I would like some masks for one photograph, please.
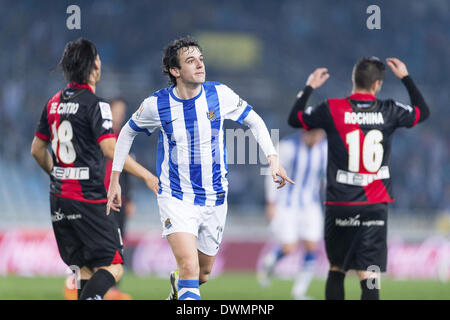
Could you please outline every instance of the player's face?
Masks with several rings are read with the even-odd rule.
[[[101,61],[99,56],[98,53],[94,62],[94,71],[93,69],[95,81],[96,83],[100,81],[101,75]]]
[[[206,75],[205,66],[203,60],[203,55],[197,47],[193,46],[192,47],[182,48],[179,51],[178,56],[179,60],[180,68],[173,68],[178,71],[179,77],[177,77],[177,82],[180,80],[187,84],[200,84],[205,82]]]

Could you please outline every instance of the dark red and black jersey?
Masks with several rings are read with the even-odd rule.
[[[44,109],[35,136],[51,143],[54,167],[51,174],[51,180],[50,193],[60,197],[89,202],[106,202],[107,193],[104,182],[105,170],[105,158],[99,144],[103,139],[115,137],[112,130],[112,116],[109,104],[94,94],[88,85],[71,83],[63,90],[58,91],[48,102]]]
[[[361,94],[357,93],[343,99],[330,99],[314,107],[308,107],[297,113],[298,119],[305,129],[322,128],[327,132],[328,148],[327,189],[326,204],[333,205],[358,205],[393,202],[392,190],[389,165],[391,149],[392,135],[396,128],[403,127],[412,127],[418,123],[420,116],[420,108],[408,106],[392,100],[379,100],[371,94]]]

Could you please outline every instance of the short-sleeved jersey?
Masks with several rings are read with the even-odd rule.
[[[374,95],[357,93],[343,99],[330,99],[314,107],[308,107],[302,112],[298,113],[299,121],[306,130],[314,128],[323,128],[327,132],[328,150],[327,185],[326,204],[333,205],[359,205],[390,202],[394,202],[391,183],[389,166],[391,149],[392,135],[396,128],[403,127],[412,127],[418,123],[421,111],[416,107],[411,107],[392,100],[378,100]]]
[[[265,183],[265,188],[266,202],[274,203],[277,207],[288,208],[300,214],[303,210],[315,207],[321,208],[320,194],[321,184],[325,181],[325,177],[327,161],[327,140],[323,139],[310,147],[304,143],[301,134],[297,132],[281,140],[279,144],[279,153],[280,163],[287,171],[288,176],[296,182],[296,185],[289,184],[283,188],[277,189],[274,183],[271,175],[266,176]]]
[[[250,105],[225,85],[215,82],[206,82],[202,84],[200,94],[188,100],[179,99],[174,93],[174,87],[159,90],[144,101],[128,122],[131,128],[138,132],[144,132],[149,135],[160,127],[157,151],[157,162],[156,169],[159,180],[159,193],[165,192],[179,199],[198,205],[222,205],[226,198],[228,184],[224,126],[224,120],[228,119],[242,123],[252,109]]]
[[[51,176],[50,192],[56,196],[87,202],[106,202],[107,193],[104,182],[105,170],[105,158],[99,146],[100,141],[106,138],[111,138],[115,137],[112,130],[112,116],[109,104],[94,94],[88,85],[70,83],[66,89],[58,91],[48,102],[44,108],[35,135],[40,138],[51,143],[54,167]]]

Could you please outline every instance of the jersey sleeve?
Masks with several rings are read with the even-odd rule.
[[[330,121],[330,116],[327,103],[326,101],[314,106],[307,106],[304,111],[299,111],[297,115],[299,120],[302,125],[304,129],[308,130],[316,128],[321,128],[326,129]]]
[[[244,120],[253,108],[244,100],[238,96],[235,92],[225,85],[222,84],[217,87],[220,99],[221,114],[222,112],[224,119],[229,119],[237,122],[242,124]]]
[[[48,121],[47,108],[47,104],[43,109],[35,134],[35,136],[45,141],[50,141],[51,139],[51,135],[49,126]]]
[[[102,101],[98,101],[96,105],[91,108],[91,112],[89,118],[91,129],[97,142],[100,143],[103,139],[116,137],[115,136],[112,129],[112,116],[111,109],[109,103]]]
[[[161,123],[157,108],[157,101],[155,96],[151,96],[143,101],[138,110],[133,114],[131,118],[128,122],[129,126],[136,132],[145,132],[149,136],[158,128],[161,126]]]
[[[419,122],[420,116],[420,111],[417,107],[413,107],[409,105],[405,105],[397,101],[392,100],[393,108],[393,115],[396,123],[396,127],[405,127],[410,128],[414,126]]]

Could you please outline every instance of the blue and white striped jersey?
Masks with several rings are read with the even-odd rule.
[[[157,164],[156,169],[159,180],[159,194],[165,192],[179,199],[198,205],[220,205],[224,203],[228,190],[226,153],[224,133],[224,119],[233,120],[241,124],[252,109],[250,105],[225,85],[215,82],[204,82],[201,91],[196,97],[186,100],[179,99],[173,92],[174,87],[159,90],[145,100],[129,121],[129,126],[137,132],[144,132],[149,135],[160,127],[157,151]]]
[[[297,132],[281,140],[279,144],[279,157],[281,165],[285,168],[289,177],[295,181],[296,185],[288,184],[283,188],[277,189],[272,180],[272,176],[267,176],[265,182],[265,193],[267,202],[275,203],[278,206],[295,210],[299,210],[313,206],[321,206],[320,199],[320,190],[322,181],[325,179],[327,162],[327,141],[325,138],[311,147],[308,147],[303,141],[300,133]]]

